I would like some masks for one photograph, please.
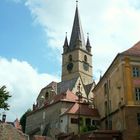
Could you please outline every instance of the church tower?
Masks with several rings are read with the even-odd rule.
[[[85,44],[84,34],[83,32],[81,23],[78,9],[78,5],[77,4],[75,14],[72,31],[71,36],[69,44],[68,42],[67,35],[66,35],[63,47],[62,62],[62,81],[65,81],[70,80],[77,77],[81,77],[82,80],[84,85],[85,85],[89,84],[93,82],[92,71],[92,60],[91,47],[89,39],[89,36],[87,36],[87,40]]]

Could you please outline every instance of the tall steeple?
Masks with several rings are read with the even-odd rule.
[[[71,36],[69,44],[68,43],[67,37],[66,35],[63,47],[62,62],[62,81],[66,81],[74,79],[77,77],[80,77],[84,85],[85,85],[89,84],[93,82],[92,75],[92,60],[91,47],[89,39],[89,36],[87,36],[87,41],[85,44],[84,35],[80,19],[78,8],[78,4],[77,2],[76,7],[75,15],[74,19]]]
[[[73,26],[72,30],[71,37],[69,45],[69,49],[72,50],[77,47],[79,47],[85,50],[86,49],[85,45],[84,34],[83,32],[81,23],[78,9],[78,5],[77,3],[76,8],[74,20]]]

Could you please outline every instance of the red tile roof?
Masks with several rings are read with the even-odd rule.
[[[36,112],[37,111],[41,109],[45,109],[44,108],[54,104],[61,101],[72,102],[73,103],[77,102],[78,98],[76,95],[69,90],[68,90],[64,93],[58,94],[54,96],[52,100],[50,102],[46,102],[43,104],[45,105],[40,108],[37,108],[28,114],[28,115],[32,115],[31,114]]]
[[[21,126],[19,121],[17,117],[16,120],[15,119],[14,124],[15,128],[21,130]]]
[[[68,90],[66,93],[62,93],[55,96],[50,103],[50,104],[53,103],[60,101],[68,101],[75,102],[79,99],[78,98],[75,94]]]
[[[138,42],[132,47],[122,53],[122,54],[131,55],[140,56],[140,41]]]
[[[85,103],[80,103],[80,111],[80,115],[89,116],[95,117],[99,117],[99,115],[98,110],[94,108],[90,108],[89,105],[90,104]],[[66,112],[64,113],[67,114],[78,114],[79,112],[79,104],[77,103],[76,103]]]

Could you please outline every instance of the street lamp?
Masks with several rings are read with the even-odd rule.
[[[6,115],[7,114],[3,113],[2,118],[2,122],[5,122],[6,120]]]
[[[80,90],[80,85],[81,87],[80,81],[77,87],[78,91],[76,94],[78,97],[78,103],[79,107],[78,114],[78,134],[80,137],[80,103],[82,96],[82,94]]]

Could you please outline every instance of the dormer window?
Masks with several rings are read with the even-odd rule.
[[[46,100],[49,96],[49,93],[47,92],[46,91],[45,98]]]

